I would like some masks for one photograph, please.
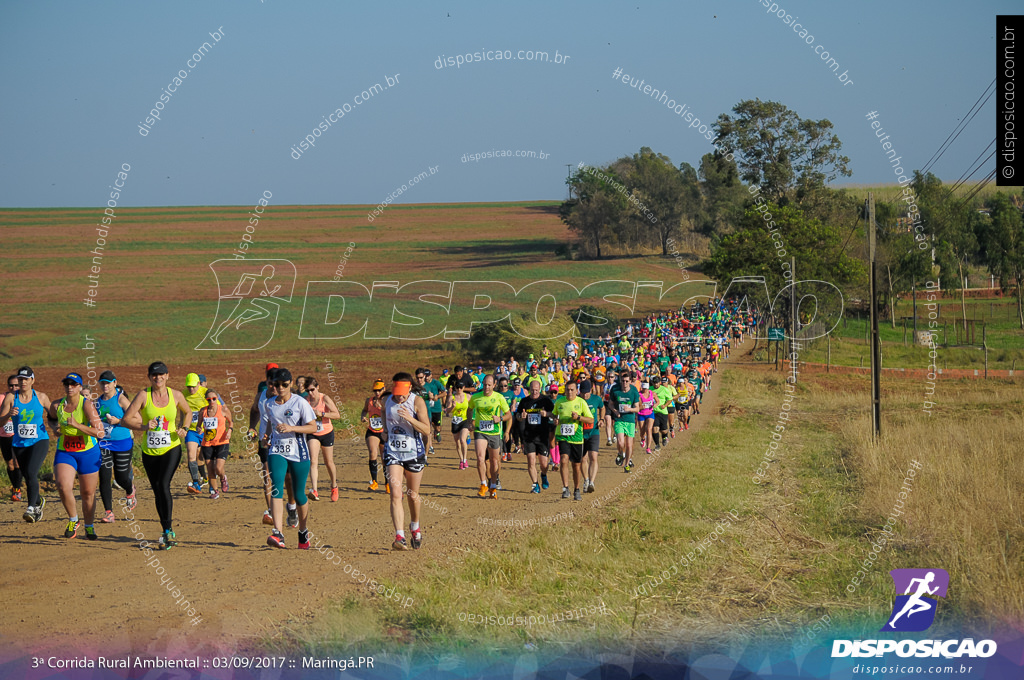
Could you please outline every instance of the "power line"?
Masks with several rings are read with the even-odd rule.
[[[922,174],[927,173],[930,168],[937,162],[949,147],[977,114],[994,93],[995,78],[993,79],[969,110],[961,121],[950,134],[921,170]],[[989,96],[979,105],[979,103],[986,94]],[[988,93],[991,88],[992,92]]]

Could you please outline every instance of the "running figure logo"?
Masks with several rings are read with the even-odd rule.
[[[273,339],[281,303],[291,303],[297,273],[294,264],[284,259],[220,259],[209,264],[217,280],[219,297],[217,312],[211,328],[196,350],[255,350],[265,346]]]
[[[944,569],[932,569],[895,569],[890,572],[897,592],[890,619],[880,631],[920,632],[930,627],[933,623],[937,606],[937,598],[946,596],[950,576]]]

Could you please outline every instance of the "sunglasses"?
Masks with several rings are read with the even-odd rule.
[[[214,403],[218,401],[216,398],[210,398],[206,400],[206,401],[210,403]]]
[[[275,381],[271,383],[274,387],[279,387],[277,388],[285,387],[291,384],[291,383],[290,379],[289,381]]]
[[[8,385],[8,389],[19,389],[19,384],[17,383],[11,383]]]

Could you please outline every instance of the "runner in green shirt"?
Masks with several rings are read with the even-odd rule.
[[[600,425],[604,420],[604,399],[602,395],[596,393],[593,388],[593,383],[589,380],[585,380],[580,385],[580,393],[589,406],[594,417],[594,423],[584,430],[584,452],[587,456],[584,479],[584,492],[595,492],[594,484],[598,467],[598,452],[601,438]]]
[[[427,404],[435,441],[440,444],[441,438],[442,413],[444,405],[446,388],[441,382],[433,378],[431,369],[422,369],[425,380],[422,385],[425,400]],[[417,369],[417,381],[419,378],[419,369]],[[434,452],[431,444],[430,453]]]
[[[618,453],[616,460],[616,465],[623,465],[626,473],[630,472],[632,468],[632,459],[633,443],[636,432],[636,414],[639,410],[639,391],[632,385],[633,375],[630,370],[623,370],[619,375],[619,383],[608,393],[606,403],[613,417]]]
[[[673,405],[676,394],[675,388],[667,382],[662,383],[661,377],[656,375],[652,379],[652,390],[658,401],[655,405],[654,410],[655,419],[652,437],[655,447],[655,451],[660,451],[660,441],[663,440],[667,446],[669,434],[669,428],[668,407]]]
[[[488,488],[490,498],[496,498],[496,492],[499,488],[499,477],[501,462],[502,432],[502,423],[511,420],[509,406],[504,397],[494,391],[494,376],[486,376],[483,381],[483,390],[471,396],[468,408],[467,418],[474,421],[474,441],[477,458],[477,466],[481,482],[479,497],[488,497]]]
[[[594,415],[586,401],[578,396],[578,385],[571,380],[565,387],[565,395],[555,400],[553,413],[557,420],[555,434],[561,456],[567,456],[572,464],[574,491],[573,498],[577,501],[581,500],[580,483],[583,455],[584,429],[594,426]],[[569,498],[568,479],[568,466],[562,464],[560,468],[563,485],[562,498]]]

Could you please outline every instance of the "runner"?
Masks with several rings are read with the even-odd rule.
[[[554,407],[553,401],[541,393],[541,381],[535,378],[530,384],[530,394],[520,400],[517,411],[517,416],[522,428],[523,451],[527,455],[529,476],[533,484],[532,493],[540,493],[541,489],[550,488],[547,476],[549,463],[552,429],[550,417]],[[540,483],[538,483],[537,456],[541,457]]]
[[[12,486],[11,502],[22,502],[21,488],[22,484],[22,474],[13,451],[13,438],[15,429],[13,419],[7,419],[0,431],[0,447],[6,466],[8,476]],[[20,388],[16,373],[8,377],[7,384],[7,394],[16,394]]]
[[[571,463],[574,488],[573,499],[577,501],[582,500],[580,484],[584,451],[584,430],[594,425],[594,416],[587,402],[578,396],[578,385],[571,381],[565,385],[565,396],[558,398],[554,405],[553,413],[557,419],[555,437],[564,460],[561,469],[563,488],[562,498],[569,498],[568,478],[569,476],[568,463]]]
[[[105,432],[99,443],[102,456],[102,465],[99,471],[99,482],[100,494],[105,511],[103,516],[99,521],[105,523],[113,523],[116,519],[112,509],[112,481],[116,479],[117,485],[127,493],[126,506],[129,511],[135,509],[136,501],[132,455],[134,443],[131,430],[120,424],[126,410],[130,405],[130,401],[117,384],[116,377],[112,371],[104,370],[98,378],[101,393],[96,401],[97,410]]]
[[[494,380],[492,376],[486,376],[483,381],[483,390],[475,394],[470,398],[467,418],[474,421],[474,441],[477,460],[477,468],[481,481],[479,497],[488,497],[488,487],[490,499],[497,498],[496,493],[500,488],[500,476],[502,440],[502,423],[510,420],[508,404],[502,396],[494,392]]]
[[[233,429],[227,409],[215,391],[207,389],[205,397],[208,404],[199,411],[199,426],[202,433],[201,453],[206,466],[207,479],[209,480],[209,495],[212,500],[219,498],[221,492],[228,492],[228,482],[225,472],[225,462],[229,454],[229,445]],[[220,492],[215,487],[215,477],[220,477]]]
[[[515,453],[523,454],[522,441],[522,423],[519,419],[514,419],[509,428],[511,432]],[[520,378],[517,377],[512,380],[512,388],[513,404],[510,408],[516,413],[521,399],[527,396],[530,393],[522,387],[522,383]]]
[[[203,436],[199,426],[199,411],[206,406],[206,388],[201,386],[198,374],[189,372],[186,377],[185,384],[186,388],[185,397],[192,414],[192,420],[189,425],[185,440],[186,444],[188,470],[192,480],[187,489],[189,493],[197,495],[201,493],[204,481],[201,476],[198,460],[199,450]]]
[[[517,405],[517,400],[513,391],[509,385],[509,379],[503,376],[497,379],[497,391],[506,401],[510,412],[514,413]],[[512,436],[512,431],[515,429],[510,422],[508,427],[504,428],[502,443],[502,462],[511,462],[513,445]]]
[[[19,392],[6,394],[0,410],[0,425],[13,420],[12,452],[23,475],[26,485],[28,506],[22,518],[27,522],[39,522],[42,518],[45,499],[40,495],[38,475],[39,470],[47,454],[49,437],[45,427],[44,414],[49,412],[51,403],[47,395],[34,390],[34,373],[29,366],[21,366],[16,373],[19,384]]]
[[[306,378],[305,386],[308,393],[307,400],[318,418],[316,431],[307,437],[311,458],[310,478],[311,488],[309,495],[314,501],[319,501],[318,486],[318,471],[320,454],[322,450],[324,463],[327,469],[331,484],[330,498],[332,502],[337,502],[339,496],[336,467],[333,456],[335,435],[332,420],[341,416],[332,398],[321,392],[316,378],[311,376]]]
[[[97,538],[93,523],[95,511],[95,496],[102,459],[97,437],[103,436],[104,427],[91,401],[82,396],[83,382],[78,373],[69,373],[62,381],[66,396],[57,402],[52,403],[48,409],[50,418],[58,421],[54,429],[58,437],[53,466],[61,500],[69,519],[64,538],[75,538],[83,526],[78,516],[74,487],[76,476],[79,482],[86,536],[90,541]]]
[[[466,437],[468,433],[472,431],[472,423],[467,417],[470,398],[465,392],[465,388],[462,382],[454,382],[451,387],[453,391],[448,394],[445,406],[445,413],[451,416],[451,429],[457,453],[460,460],[458,469],[463,470],[469,467],[467,459],[468,447]]]
[[[428,403],[428,409],[434,435],[434,443],[440,443],[442,438],[441,436],[442,416],[445,403],[445,398],[446,386],[440,381],[432,377],[432,373],[430,369],[424,369],[425,382],[424,389],[429,396]],[[431,453],[433,453],[433,447],[431,447]]]
[[[391,515],[395,531],[394,550],[408,550],[404,529],[404,509],[402,503],[403,488],[408,487],[411,542],[412,549],[420,549],[422,542],[422,533],[420,525],[420,504],[419,490],[423,469],[427,466],[426,451],[422,438],[431,436],[431,428],[427,407],[422,398],[411,394],[412,378],[408,373],[400,372],[392,377],[392,394],[384,401],[384,428],[388,438],[385,445],[384,461],[391,490]]]
[[[654,407],[657,402],[657,398],[650,389],[648,382],[642,382],[639,394],[640,398],[640,409],[638,413],[638,424],[639,434],[641,438],[640,443],[645,453],[650,454],[654,421]]]
[[[268,459],[269,451],[266,445],[265,432],[263,421],[265,401],[276,398],[277,388],[272,384],[279,369],[278,363],[268,363],[266,367],[265,379],[258,384],[255,398],[250,410],[249,427],[247,434],[249,441],[255,440],[257,444],[257,450],[260,461],[260,468],[259,472],[263,481],[266,507],[262,520],[265,525],[273,525],[273,519],[271,511],[272,501],[272,487]],[[298,516],[290,484],[286,483],[288,526],[294,528],[298,526]]]
[[[272,512],[274,528],[267,540],[269,547],[286,548],[282,527],[285,503],[283,490],[287,483],[292,487],[298,512],[298,549],[306,550],[310,547],[307,527],[308,513],[308,501],[305,490],[310,467],[310,454],[305,435],[314,434],[317,428],[316,417],[308,402],[303,398],[291,392],[292,378],[290,371],[281,368],[274,377],[274,385],[277,389],[276,397],[266,400],[262,420],[269,451],[268,460],[272,483]]]
[[[620,384],[615,386],[607,395],[606,404],[611,413],[614,420],[614,428],[618,453],[616,460],[616,465],[622,465],[625,472],[631,472],[632,463],[633,440],[636,433],[636,415],[639,410],[639,393],[636,388],[632,386],[632,373],[625,369],[619,376]]]
[[[192,412],[182,393],[168,386],[168,367],[162,362],[157,361],[150,364],[146,373],[152,385],[137,393],[121,420],[121,424],[130,429],[146,432],[140,445],[143,465],[152,488],[162,531],[158,544],[158,549],[166,550],[178,544],[173,529],[173,497],[169,486],[182,457],[181,442],[188,432],[187,425],[192,422]]]
[[[662,442],[668,445],[669,429],[669,407],[674,404],[674,400],[676,393],[675,388],[666,383],[662,383],[661,377],[656,375],[652,379],[652,391],[657,401],[654,408],[653,440],[655,451],[660,451]]]
[[[584,464],[584,493],[595,491],[595,481],[598,468],[598,455],[601,436],[600,425],[604,420],[604,401],[603,396],[594,390],[592,382],[588,380],[581,383],[580,388],[581,395],[588,405],[594,417],[594,422],[583,431],[584,445],[584,452],[587,458]]]
[[[360,417],[361,421],[367,423],[367,429],[364,437],[366,442],[369,458],[369,468],[371,480],[367,490],[374,491],[379,489],[378,478],[379,460],[385,438],[383,424],[383,398],[385,383],[381,378],[372,383],[372,395],[366,398]],[[390,494],[390,489],[386,481],[386,492]]]

